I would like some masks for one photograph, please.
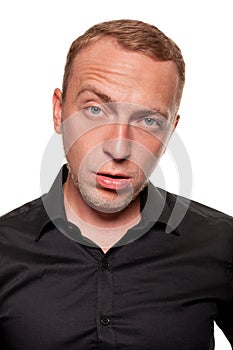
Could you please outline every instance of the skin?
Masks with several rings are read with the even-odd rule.
[[[68,219],[78,225],[83,234],[98,244],[105,252],[124,235],[126,231],[140,221],[140,210],[139,193],[146,185],[150,174],[166,148],[166,143],[179,121],[177,101],[178,84],[179,80],[176,65],[172,61],[159,62],[141,53],[124,50],[113,38],[105,38],[96,42],[79,53],[73,62],[71,75],[68,84],[65,101],[62,101],[62,92],[56,88],[53,97],[53,114],[55,131],[62,134],[67,160],[70,167],[70,172],[64,185],[65,207]],[[158,129],[157,119],[167,121],[170,127],[169,132]],[[108,234],[103,234],[103,228],[107,230]]]

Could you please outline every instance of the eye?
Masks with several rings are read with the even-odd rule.
[[[155,118],[150,117],[147,117],[143,118],[141,122],[142,122],[142,125],[143,123],[145,127],[152,127],[152,128],[157,130],[161,128],[162,126],[162,121],[159,120]]]
[[[147,131],[152,133],[156,133],[161,132],[166,130],[167,126],[167,119],[164,117],[158,114],[154,115],[142,116],[140,118],[137,122],[137,125],[141,127],[143,129]]]
[[[90,106],[86,108],[88,112],[89,112],[93,115],[96,115],[97,116],[101,114],[102,113],[103,113],[102,109],[100,107],[93,105],[95,106]]]
[[[157,126],[155,125],[159,126],[160,125],[158,121],[152,118],[148,117],[144,119],[144,123],[148,126]]]

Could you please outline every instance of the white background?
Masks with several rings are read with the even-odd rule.
[[[193,182],[191,195],[193,199],[232,215],[232,148],[233,114],[232,110],[233,52],[233,28],[231,0],[214,1],[202,0],[191,1],[179,0],[129,1],[125,0],[111,1],[103,0],[67,1],[51,0],[45,1],[9,0],[0,4],[0,31],[1,35],[0,68],[0,119],[0,150],[1,166],[0,191],[1,195],[0,208],[0,215],[40,195],[40,169],[43,152],[53,132],[51,99],[54,87],[61,87],[66,54],[72,41],[91,25],[106,20],[125,18],[138,19],[156,25],[176,42],[181,47],[187,66],[187,80],[180,110],[181,118],[178,128],[178,132],[184,143],[192,163]],[[179,174],[174,160],[167,153],[162,161],[167,190],[185,195],[189,193],[179,189]],[[217,327],[216,330],[216,349],[227,350],[231,348]]]

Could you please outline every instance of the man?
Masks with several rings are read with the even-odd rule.
[[[184,63],[182,55],[176,44],[155,27],[139,21],[121,20],[102,23],[91,28],[82,36],[74,41],[67,56],[62,92],[56,88],[53,98],[54,125],[56,132],[62,134],[67,163],[60,171],[50,191],[41,197],[7,214],[1,220],[0,227],[1,239],[0,340],[2,349],[114,349],[205,350],[214,349],[213,322],[217,322],[232,345],[233,339],[232,241],[233,237],[233,222],[231,217],[195,202],[191,202],[152,186],[148,179],[163,153],[179,119],[178,111],[184,83]],[[170,220],[175,210],[178,220]]]

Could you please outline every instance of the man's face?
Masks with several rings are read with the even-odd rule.
[[[77,195],[87,204],[96,210],[104,212],[115,212],[123,210],[139,193],[147,183],[148,178],[166,147],[166,142],[178,121],[175,112],[177,108],[176,99],[178,88],[178,75],[176,66],[172,61],[162,62],[156,61],[144,54],[126,50],[119,46],[114,39],[107,38],[100,40],[78,54],[73,63],[65,100],[62,105],[61,94],[59,90],[55,90],[54,101],[54,114],[55,128],[58,133],[62,130],[64,146],[68,163],[72,174],[73,182],[78,190]]]

